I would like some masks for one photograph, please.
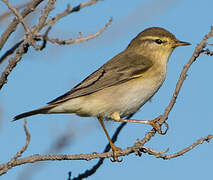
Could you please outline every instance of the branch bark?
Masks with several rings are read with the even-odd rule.
[[[161,158],[165,160],[167,160],[181,156],[188,152],[197,146],[203,144],[205,142],[210,142],[211,139],[213,139],[213,135],[209,135],[205,137],[199,139],[189,146],[185,148],[178,152],[168,155],[165,154],[165,152],[161,153],[162,152],[158,152],[150,148],[144,147],[143,151],[142,149],[141,151],[144,153],[148,153],[149,155],[153,155],[157,158]],[[166,152],[168,151],[167,149]]]
[[[66,45],[78,43],[88,41],[88,40],[96,38],[98,36],[105,31],[107,27],[111,24],[112,20],[112,18],[110,18],[110,19],[104,26],[104,27],[94,34],[88,36],[82,37],[81,38],[81,34],[79,38],[66,40],[61,40],[57,38],[53,39],[52,39],[47,36],[46,39],[46,40],[52,42],[50,43],[55,43],[61,45]]]
[[[31,32],[26,22],[22,16],[17,10],[17,9],[10,4],[8,0],[2,0],[8,7],[15,15],[19,21],[20,22],[21,22],[24,28],[27,33],[31,33]]]
[[[7,59],[8,56],[12,54],[16,51],[15,56],[10,59],[9,63],[2,73],[0,79],[0,91],[7,82],[8,77],[17,64],[22,58],[27,51],[30,46],[33,46],[37,50],[43,50],[46,46],[47,41],[61,45],[65,45],[83,42],[94,38],[98,36],[105,31],[107,27],[112,23],[112,17],[109,21],[104,27],[97,32],[91,35],[85,37],[81,37],[74,39],[66,40],[52,39],[47,36],[52,26],[63,17],[74,12],[78,11],[83,8],[89,6],[99,1],[97,0],[91,0],[85,3],[82,3],[72,9],[68,12],[62,15],[58,15],[53,21],[52,17],[49,21],[48,19],[49,13],[54,9],[54,5],[57,0],[49,0],[44,8],[44,12],[40,16],[38,24],[30,29],[24,19],[27,15],[33,11],[42,1],[35,0],[21,13],[18,12],[15,7],[14,7],[6,0],[2,0],[8,7],[16,16],[8,28],[3,34],[0,39],[0,50],[11,34],[16,28],[19,23],[22,23],[26,32],[25,36],[15,45],[6,52],[0,59],[0,64]],[[43,35],[40,34],[40,32],[47,24],[51,23]],[[36,41],[43,41],[42,45],[38,45]],[[19,46],[23,43],[23,44],[20,48]]]
[[[0,40],[0,50],[1,50],[6,42],[10,36],[16,29],[17,25],[21,22],[16,18],[15,17],[8,27],[4,32],[1,37]],[[21,16],[24,18],[29,14],[35,10],[36,8],[43,0],[32,0],[32,2],[22,11]]]
[[[7,83],[7,79],[9,75],[17,64],[21,59],[22,57],[28,50],[29,45],[26,43],[24,43],[17,51],[14,57],[10,59],[9,63],[5,69],[2,73],[0,79],[0,91],[4,85],[5,84]]]
[[[4,166],[3,167],[0,165],[2,167],[0,172],[0,176],[4,174],[11,168],[13,163],[16,162],[19,157],[21,157],[21,155],[25,152],[28,147],[30,140],[31,137],[26,125],[27,125],[27,122],[25,118],[24,123],[24,129],[26,137],[25,145],[21,148],[21,150],[17,152],[15,156]]]

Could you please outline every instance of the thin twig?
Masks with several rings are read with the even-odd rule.
[[[23,39],[18,42],[3,54],[0,58],[0,66],[7,58],[7,57],[13,54],[18,47],[19,49],[19,46],[25,41]]]
[[[11,15],[13,12],[12,13],[10,9],[9,11],[7,11],[4,13],[0,14],[0,21],[1,21],[5,18]],[[28,2],[24,3],[15,7],[18,11],[19,10],[29,5],[30,3],[31,2]]]
[[[18,158],[22,156],[21,155],[25,152],[28,147],[30,141],[30,137],[31,137],[26,125],[27,125],[27,122],[25,118],[24,123],[24,129],[26,137],[25,145],[21,148],[21,150],[16,153],[16,155],[7,163],[3,165],[5,166],[1,166],[0,171],[1,169],[0,174],[0,176],[6,173],[9,169],[13,167],[13,165],[12,164],[17,161]]]
[[[161,158],[165,160],[167,160],[181,156],[188,152],[197,146],[205,142],[209,142],[212,138],[213,140],[213,135],[209,135],[203,138],[198,139],[198,140],[186,148],[185,148],[180,151],[176,153],[174,153],[170,155],[166,155],[165,152],[161,153],[163,152],[158,152],[154,150],[151,148],[143,147],[145,148],[141,151],[144,153],[148,153],[149,155],[153,155],[157,157],[157,158]]]
[[[106,28],[111,24],[112,20],[112,18],[110,18],[110,20],[105,24],[103,28],[94,34],[84,37],[80,37],[75,39],[65,40],[59,40],[58,38],[52,39],[48,37],[46,37],[47,41],[50,41],[52,43],[56,43],[61,45],[65,45],[78,43],[90,40],[91,39],[95,38],[105,31]]]
[[[213,56],[213,52],[208,49],[203,50],[200,54],[205,54],[211,56]],[[208,43],[208,45],[209,45],[209,44]]]
[[[4,85],[5,84],[7,83],[7,79],[9,75],[13,69],[21,59],[23,55],[27,52],[29,45],[26,43],[24,43],[16,52],[15,56],[9,60],[9,63],[5,69],[2,73],[0,79],[0,91],[1,89]]]
[[[13,162],[19,158],[23,153],[24,152],[25,152],[28,146],[30,141],[30,137],[31,137],[26,125],[27,125],[27,122],[25,118],[24,123],[24,129],[26,137],[25,145],[23,146],[21,150],[17,152],[17,153],[11,160],[11,162]]]
[[[36,33],[40,32],[40,31],[44,26],[45,23],[47,19],[49,14],[55,7],[54,7],[56,0],[48,0],[48,2],[45,7],[44,10],[44,11],[40,18],[39,17],[39,22],[37,26],[35,27],[34,32]]]
[[[23,55],[27,52],[29,45],[29,41],[28,41],[22,45],[22,47],[17,50],[16,55],[12,58],[10,60],[8,65],[5,69],[1,75],[0,80],[0,91],[1,89],[6,82],[7,84],[7,78],[12,71],[13,69],[16,65],[21,59]],[[107,24],[100,30],[94,34],[89,36],[84,37],[75,39],[68,43],[79,43],[85,41],[87,41],[94,38],[98,36],[111,24],[112,20],[112,18],[111,17]],[[46,41],[49,40],[47,36],[47,33],[50,31],[46,31],[44,35],[41,37],[45,40],[43,40],[43,44],[40,46],[39,50],[42,50],[46,45]],[[6,56],[12,52],[11,50]],[[4,55],[3,60],[5,57]],[[49,28],[48,28],[49,30],[51,29]],[[15,49],[17,48],[16,46]]]
[[[62,151],[62,149],[66,148],[68,146],[73,143],[73,142],[75,138],[75,132],[73,132],[70,128],[70,126],[66,126],[66,129],[62,130],[63,132],[62,134],[58,134],[58,138],[54,138],[54,140],[52,144],[49,148],[45,150],[44,154],[49,154],[58,153]],[[44,168],[47,164],[39,162],[32,166],[31,167],[28,163],[28,166],[23,167],[21,172],[16,179],[19,180],[28,179],[32,179],[34,175],[36,172],[40,172],[42,168]],[[77,129],[76,130],[79,132]]]
[[[22,24],[25,30],[28,34],[31,34],[31,31],[28,26],[26,22],[22,16],[17,10],[17,9],[10,4],[8,0],[2,0],[14,14],[17,18]]]
[[[7,40],[10,36],[16,29],[17,25],[20,23],[18,19],[16,18],[14,18],[6,30],[5,30],[0,39],[0,50],[2,49]],[[21,14],[24,19],[29,13],[33,12],[38,5],[43,1],[45,0],[32,0],[32,1],[27,8],[24,9]]]

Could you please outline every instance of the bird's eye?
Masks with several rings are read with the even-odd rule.
[[[157,39],[154,41],[158,44],[162,44],[163,42],[161,41],[163,40]]]

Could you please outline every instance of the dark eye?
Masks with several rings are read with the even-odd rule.
[[[157,39],[154,41],[158,44],[162,44],[163,42],[161,41],[163,40]]]

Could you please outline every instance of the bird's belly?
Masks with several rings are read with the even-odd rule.
[[[162,84],[164,80],[164,78],[142,80],[138,79],[133,80],[114,86],[109,87],[99,91],[83,97],[77,98],[79,100],[79,107],[75,111],[76,114],[82,116],[101,116],[105,118],[110,118],[113,112],[118,112],[122,118],[123,117],[138,111],[141,106],[142,106],[152,97]]]
[[[115,102],[114,108],[119,112],[121,117],[123,117],[136,112],[140,109],[140,107],[144,105],[155,93],[159,88],[161,84],[157,83],[157,84],[152,81],[146,80],[148,81],[143,81],[143,83],[136,82],[135,84],[130,83],[130,84],[126,83],[126,89],[125,87],[121,88],[117,95],[119,97]]]

